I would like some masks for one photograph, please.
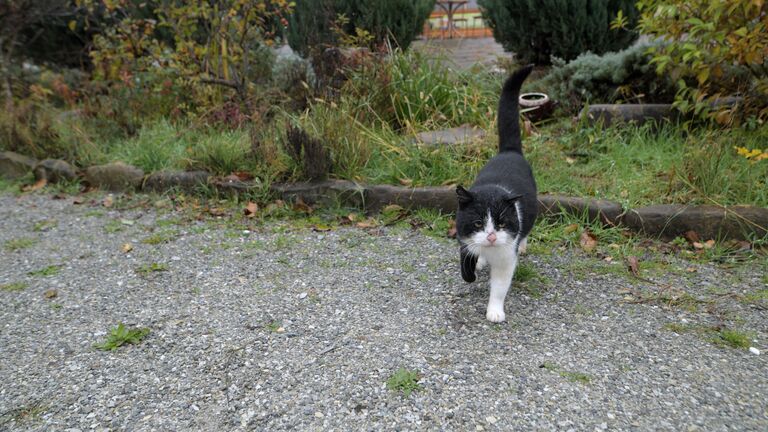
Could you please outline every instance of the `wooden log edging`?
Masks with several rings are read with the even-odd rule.
[[[569,214],[609,226],[622,226],[639,233],[667,240],[683,235],[688,231],[695,231],[701,239],[726,239],[753,240],[768,237],[768,208],[748,206],[674,205],[656,205],[627,209],[612,201],[544,194],[538,196],[540,216],[549,218]],[[308,204],[344,205],[363,209],[368,212],[375,212],[390,204],[396,204],[408,209],[430,208],[453,214],[457,207],[454,187],[405,187],[389,185],[363,185],[344,180],[328,180],[312,183],[273,184],[271,191],[286,201],[302,200]],[[120,163],[85,168],[83,176],[89,184],[118,192],[138,190],[161,192],[180,190],[193,193],[200,187],[213,188],[228,194],[250,193],[260,187],[254,183],[214,177],[206,172],[160,171],[146,176],[137,168]],[[10,152],[1,152],[0,157],[0,178],[17,178],[33,170],[38,161]]]
[[[567,213],[609,226],[622,226],[639,233],[667,240],[683,235],[688,231],[694,231],[703,239],[724,239],[753,240],[768,236],[768,208],[748,206],[734,206],[724,207],[700,205],[657,205],[641,207],[636,209],[625,209],[619,203],[603,200],[544,194],[538,196],[540,217],[553,218]],[[308,204],[340,204],[363,208],[365,211],[374,212],[390,204],[396,204],[408,209],[431,208],[447,213],[456,212],[455,191],[453,187],[420,187],[412,188],[388,185],[362,185],[347,181],[328,180],[317,184],[303,183],[288,185],[273,185],[272,190],[284,200],[293,201],[300,198]],[[354,200],[344,199],[354,195]]]

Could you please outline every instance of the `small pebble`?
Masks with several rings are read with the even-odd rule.
[[[758,348],[754,347],[750,347],[749,350],[752,353],[756,355],[760,355],[761,351]]]

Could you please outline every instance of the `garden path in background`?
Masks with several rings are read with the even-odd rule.
[[[495,65],[499,57],[511,58],[512,54],[506,53],[501,45],[496,42],[493,38],[457,38],[455,39],[431,39],[414,41],[412,45],[412,49],[422,52],[429,56],[444,58],[449,61],[448,65],[460,70],[470,69],[473,65],[478,64],[490,67]]]
[[[663,430],[673,431],[768,430],[768,322],[765,308],[746,300],[766,290],[765,274],[749,266],[727,269],[665,256],[661,265],[643,270],[652,283],[630,278],[624,266],[574,249],[530,243],[531,254],[521,258],[530,280],[515,283],[506,302],[508,322],[497,325],[484,320],[488,278],[484,273],[476,284],[464,284],[459,275],[455,242],[431,237],[409,227],[312,229],[287,221],[252,222],[235,209],[231,219],[205,215],[201,218],[165,208],[168,200],[122,210],[102,206],[102,195],[90,194],[85,203],[39,195],[0,195],[0,397],[0,429],[12,431],[163,430]],[[118,322],[151,329],[145,341],[107,352],[93,349]],[[420,389],[407,397],[384,384],[401,367],[418,373]],[[726,347],[713,328],[725,321],[749,337],[745,348]]]

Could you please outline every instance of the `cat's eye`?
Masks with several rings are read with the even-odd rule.
[[[505,223],[499,223],[497,226],[500,228],[505,228],[507,224]]]
[[[478,221],[474,222],[474,227],[477,228],[481,228],[483,227],[483,223],[481,221]]]

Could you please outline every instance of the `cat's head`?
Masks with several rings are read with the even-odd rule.
[[[456,192],[458,197],[459,207],[456,218],[457,237],[461,243],[466,245],[472,250],[476,252],[477,248],[488,247],[512,247],[520,231],[522,223],[521,207],[519,201],[521,195],[508,192],[496,186],[479,187],[472,191],[467,190],[461,186],[457,186]]]

